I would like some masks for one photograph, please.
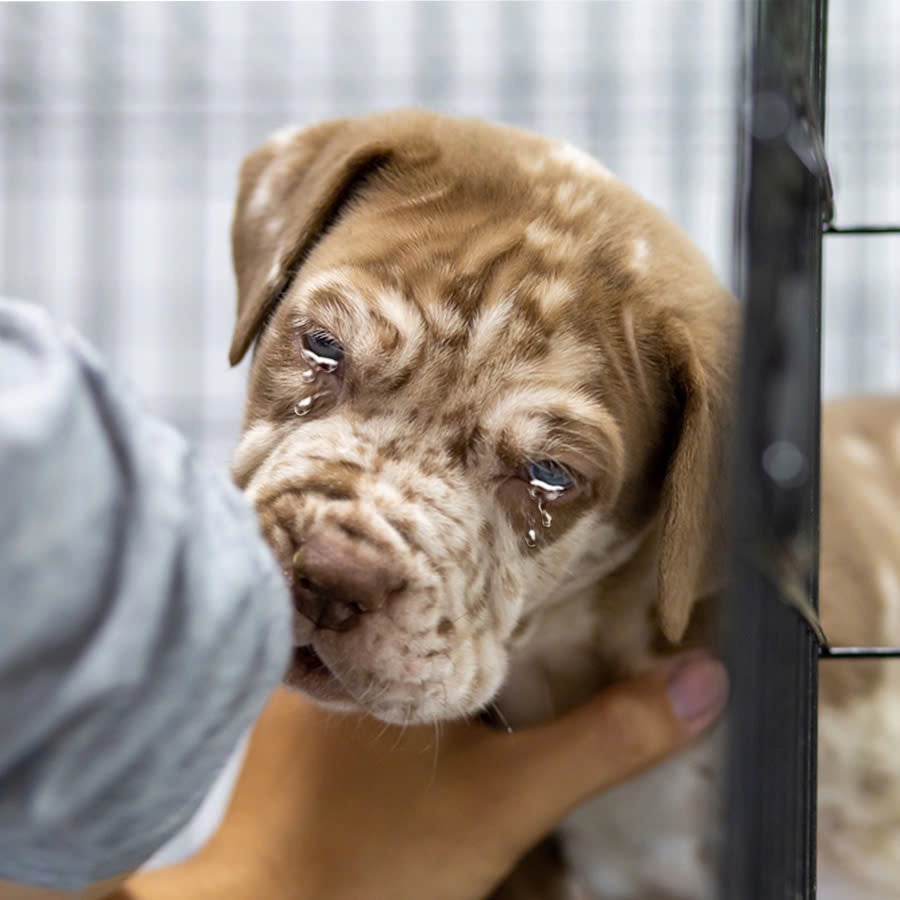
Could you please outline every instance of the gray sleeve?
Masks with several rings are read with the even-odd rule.
[[[291,614],[286,589],[245,499],[225,479],[203,468],[177,433],[142,413],[123,391],[113,386],[89,347],[34,306],[0,299],[0,878],[65,890],[138,866],[190,819],[240,739],[258,715],[288,662]]]

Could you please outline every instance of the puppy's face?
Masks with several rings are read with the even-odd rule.
[[[472,714],[491,700],[504,680],[511,651],[528,638],[537,610],[613,571],[648,537],[660,540],[660,611],[664,631],[676,640],[687,619],[690,600],[666,579],[693,579],[703,552],[682,545],[704,527],[705,493],[691,481],[710,463],[709,397],[692,327],[709,343],[723,295],[706,270],[662,219],[597,166],[568,150],[519,133],[419,113],[335,123],[273,140],[246,162],[234,230],[235,258],[241,294],[233,360],[257,337],[244,431],[233,461],[234,477],[258,508],[262,527],[292,588],[296,611],[294,662],[288,680],[325,703],[361,706],[388,722],[426,721]]]

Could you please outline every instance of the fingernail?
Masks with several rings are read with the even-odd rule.
[[[724,707],[728,693],[728,677],[725,667],[717,659],[705,657],[687,659],[668,674],[667,684],[671,706],[676,716],[685,723],[701,724],[709,720]]]

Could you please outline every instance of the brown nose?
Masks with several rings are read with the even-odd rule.
[[[382,608],[389,597],[404,587],[405,579],[391,572],[383,551],[355,531],[339,526],[324,526],[308,537],[294,555],[294,604],[297,610],[320,628],[342,631],[348,630],[356,625],[361,615]]]

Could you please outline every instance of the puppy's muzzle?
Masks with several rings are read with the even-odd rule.
[[[342,524],[324,526],[304,540],[293,556],[294,582],[294,604],[297,612],[309,619],[318,628],[345,632],[356,626],[363,615],[380,610],[406,587],[406,579],[392,570],[384,552],[365,536]]]

